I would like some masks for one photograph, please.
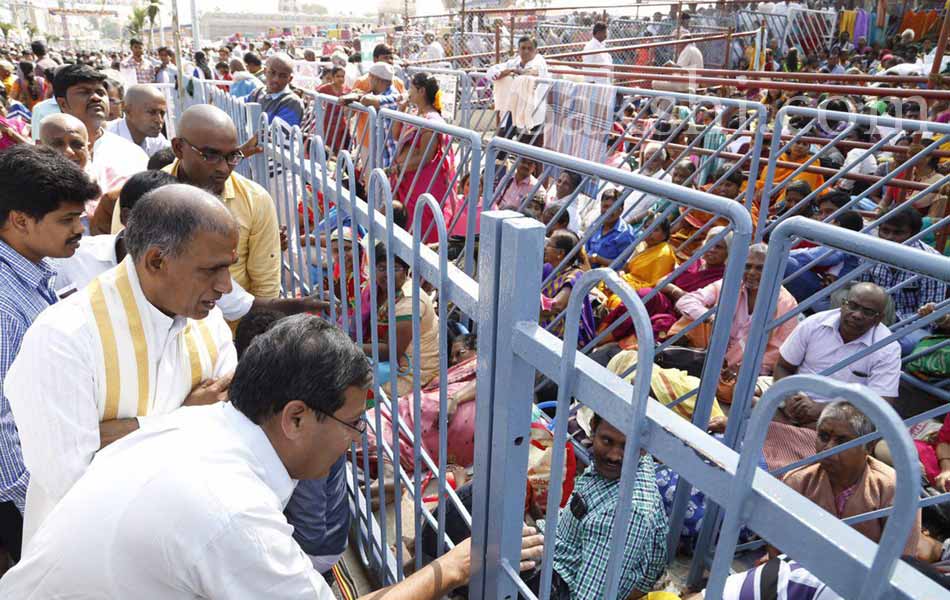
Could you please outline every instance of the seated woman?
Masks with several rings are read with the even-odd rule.
[[[870,456],[866,445],[860,445],[813,464],[790,471],[783,478],[784,483],[838,518],[842,519],[889,507],[893,504],[897,476],[892,468]],[[817,453],[873,432],[875,428],[868,418],[848,402],[833,402],[824,407],[818,420],[815,449]],[[883,518],[855,523],[852,527],[873,541],[879,542],[887,519]],[[902,554],[916,556],[920,534],[920,511]]]
[[[641,243],[634,254],[627,263],[621,275],[624,281],[636,290],[655,287],[659,282],[676,268],[677,260],[672,247],[669,242],[670,230],[670,222],[665,219],[660,219],[656,227]],[[622,304],[620,298],[614,294],[609,294],[606,304],[607,311],[612,311]],[[648,229],[657,217],[650,217],[643,225],[644,230]]]
[[[681,216],[676,222],[671,231],[671,242],[676,251],[677,258],[682,262],[689,258],[702,245],[701,238],[696,235],[698,231],[708,224],[711,220],[716,219],[714,226],[723,226],[728,225],[727,221],[712,214],[694,208],[680,207],[679,212]],[[711,182],[701,189],[718,196],[734,200],[741,201],[740,195],[746,180],[740,169],[729,172],[735,165],[728,162],[717,169]]]
[[[738,302],[732,322],[724,364],[724,379],[733,380],[745,354],[752,317],[755,307],[767,250],[767,246],[763,242],[750,247],[740,288]],[[672,332],[682,330],[691,322],[703,317],[704,313],[719,302],[722,285],[722,279],[698,290],[682,296],[676,304],[676,308],[684,317],[673,326]],[[796,327],[796,319],[790,319],[771,331],[760,374],[769,376],[779,356],[779,347]],[[686,338],[695,346],[705,348],[708,344],[711,326],[708,322],[690,331]],[[798,305],[793,296],[781,287],[774,318],[792,310]]]
[[[372,323],[369,311],[374,308],[377,312],[378,355],[380,379],[379,384],[384,393],[391,394],[390,377],[396,376],[397,395],[401,396],[413,392],[414,361],[418,360],[420,368],[420,385],[425,386],[439,374],[439,329],[438,318],[431,298],[421,288],[419,293],[420,357],[413,357],[412,294],[412,284],[409,278],[409,267],[402,259],[394,255],[394,265],[395,313],[390,320],[387,292],[387,248],[382,244],[377,244],[375,250],[375,284],[377,288],[377,302],[375,307],[370,306],[370,291],[368,286],[363,289],[361,298],[364,324],[364,351],[372,359],[371,329]],[[396,346],[390,348],[388,333],[389,326],[395,326]]]
[[[394,197],[405,204],[411,224],[417,202],[422,193],[430,193],[441,206],[447,228],[451,227],[458,203],[452,186],[456,176],[455,156],[452,149],[450,136],[427,129],[421,129],[395,120],[392,126],[392,137],[398,141],[392,164],[387,171],[395,184]],[[417,73],[412,79],[408,90],[410,103],[415,106],[418,116],[437,124],[446,123],[441,114],[441,94],[437,80],[426,73]],[[421,223],[422,231],[416,233],[424,236],[424,243],[437,242],[437,233],[434,226],[431,211],[425,211]],[[465,230],[457,227],[449,234],[464,235]]]
[[[475,335],[465,334],[453,339],[450,348],[450,367],[446,373],[447,405],[446,419],[447,427],[447,464],[468,468],[474,463],[475,403],[477,362]],[[437,377],[421,388],[420,402],[419,425],[422,436],[422,446],[437,465],[439,460],[440,398],[440,379]],[[367,433],[370,456],[376,458],[377,442],[379,436],[391,446],[393,431],[391,415],[387,408],[382,408],[381,431],[377,433],[370,429]],[[410,431],[414,431],[416,419],[413,394],[409,393],[399,399],[399,416],[402,422]],[[413,468],[413,446],[409,436],[399,433],[400,463],[404,469],[411,472]],[[367,413],[366,420],[375,426],[375,408]]]
[[[707,250],[702,257],[670,283],[663,287],[661,291],[644,304],[650,315],[655,338],[662,339],[679,316],[675,309],[675,303],[686,294],[693,292],[722,279],[725,269],[725,264],[732,238],[731,231],[716,244]],[[606,341],[619,341],[622,347],[630,348],[635,341],[632,321],[627,320],[612,331]],[[607,329],[612,323],[626,314],[626,308],[621,304],[600,321],[599,331]],[[726,228],[717,226],[709,229],[705,237],[704,244],[722,232]],[[653,288],[642,288],[637,290],[642,300]]]
[[[540,325],[556,336],[563,337],[564,331],[564,317],[555,322],[559,314],[566,310],[573,287],[583,274],[582,264],[582,254],[579,248],[568,263],[542,289]],[[542,280],[546,280],[550,275],[579,244],[578,236],[568,230],[560,230],[553,233],[547,240],[544,247],[544,263],[542,271]],[[579,327],[578,344],[583,346],[593,339],[594,327],[593,312],[589,298],[584,298]]]

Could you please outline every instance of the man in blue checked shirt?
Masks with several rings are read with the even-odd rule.
[[[620,479],[626,438],[624,434],[595,414],[591,421],[592,454],[593,462],[576,480],[573,494],[559,514],[553,560],[552,600],[604,600],[612,530],[619,497]],[[669,524],[656,483],[654,462],[650,455],[645,454],[640,457],[632,497],[632,508],[629,522],[621,524],[621,530],[627,529],[626,541],[618,563],[619,581],[617,600],[641,597],[651,590],[666,567],[666,542]],[[528,582],[538,592],[540,575]],[[545,521],[537,521],[538,528],[544,531]]]
[[[51,150],[27,145],[17,145],[0,153],[0,544],[16,561],[20,556],[24,506],[29,475],[23,461],[19,439],[8,400],[3,392],[3,381],[20,347],[23,335],[39,313],[58,299],[53,288],[54,271],[46,257],[62,258],[71,257],[78,247],[84,229],[80,220],[86,201],[99,197],[100,189],[76,164]]]
[[[638,227],[633,226],[620,219],[621,205],[614,207],[619,197],[619,190],[615,188],[608,188],[602,193],[601,198],[600,214],[605,217],[600,227],[594,229],[585,246],[591,264],[597,266],[610,266],[617,257],[636,240]]]

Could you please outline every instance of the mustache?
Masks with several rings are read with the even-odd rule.
[[[80,242],[83,236],[81,234],[67,239],[66,242],[68,244],[76,242]]]

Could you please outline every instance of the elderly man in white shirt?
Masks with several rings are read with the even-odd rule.
[[[146,424],[151,416],[168,413],[183,405],[209,401],[206,388],[213,388],[210,399],[215,401],[226,386],[237,360],[230,330],[215,302],[231,289],[229,269],[234,260],[238,238],[238,224],[223,205],[207,192],[190,186],[169,185],[142,200],[131,222],[124,241],[129,254],[118,266],[96,277],[89,285],[41,314],[24,338],[21,350],[4,383],[20,435],[25,463],[31,475],[24,518],[24,541],[28,540],[84,471],[101,448]]]
[[[505,118],[505,122],[502,126],[502,135],[509,138],[514,135],[533,136],[539,133],[545,121],[547,105],[546,96],[549,85],[537,82],[532,78],[546,78],[550,76],[545,58],[538,52],[537,40],[531,36],[524,36],[518,40],[518,56],[488,69],[487,74],[492,81],[498,82],[507,78],[514,78],[504,84],[512,86],[512,95],[503,105],[510,106],[510,110],[500,111],[509,113]],[[506,99],[500,94],[496,83],[495,94],[496,110]],[[533,93],[526,92],[533,89]]]
[[[421,59],[427,61],[433,61],[427,63],[426,67],[430,68],[441,69],[449,68],[449,63],[445,61],[446,55],[445,50],[441,43],[437,40],[433,31],[427,31],[424,35],[424,41],[425,45],[421,54]]]
[[[886,291],[874,283],[856,283],[851,287],[841,308],[817,313],[800,322],[780,348],[780,355],[773,372],[775,382],[793,374],[820,374],[892,333],[881,321],[889,300]],[[901,346],[895,341],[829,374],[832,379],[847,383],[857,383],[865,385],[891,403],[897,401],[901,370]],[[807,396],[801,392],[787,400],[778,417],[794,424],[813,428],[824,405],[833,399]]]
[[[598,22],[593,25],[592,37],[583,48],[582,62],[592,69],[598,69],[597,73],[587,76],[586,81],[592,83],[610,84],[612,80],[612,73],[610,69],[613,65],[613,61],[605,43],[608,33],[606,22]],[[602,52],[593,53],[599,50]]]
[[[125,116],[106,123],[106,131],[113,133],[134,144],[140,148],[150,157],[162,149],[171,147],[171,144],[162,133],[167,111],[166,96],[156,87],[145,85],[133,85],[128,88],[124,97]]]
[[[60,597],[85,598],[256,598],[333,600],[333,593],[299,547],[282,512],[298,480],[325,477],[336,462],[365,431],[366,398],[373,372],[361,349],[340,330],[314,316],[300,315],[284,320],[256,339],[237,366],[227,403],[185,409],[161,419],[105,449],[44,524],[18,564],[0,582],[0,596],[22,600]],[[435,600],[468,581],[470,569],[470,544],[464,540],[444,555],[391,588],[365,596],[401,600]],[[523,533],[521,569],[531,568],[540,557],[543,538],[527,527]]]

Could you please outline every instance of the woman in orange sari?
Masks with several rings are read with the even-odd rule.
[[[783,166],[777,163],[773,179],[772,196],[769,203],[770,213],[784,200],[786,186],[776,195],[775,190],[798,169],[800,165],[805,163],[811,156],[810,147],[808,143],[798,140],[791,144],[788,150],[779,157],[779,163],[795,163],[795,166]],[[816,190],[826,182],[823,175],[805,170],[794,176],[791,181],[804,181],[808,183],[812,190]],[[765,178],[767,173],[767,167],[764,167],[756,186],[756,191],[761,192],[764,187]],[[755,200],[756,208],[759,204],[760,199]],[[817,160],[813,165],[818,167]]]
[[[715,215],[696,209],[680,207],[681,218],[672,229],[670,241],[676,251],[676,255],[681,262],[685,262],[704,242],[704,237],[694,235],[716,217]],[[720,166],[715,172],[712,183],[703,186],[701,190],[726,198],[741,201],[741,196],[746,183],[745,177],[740,169],[735,169],[732,173],[728,172],[735,167],[733,163],[727,163]],[[727,226],[728,222],[722,218],[718,218],[712,226]]]

